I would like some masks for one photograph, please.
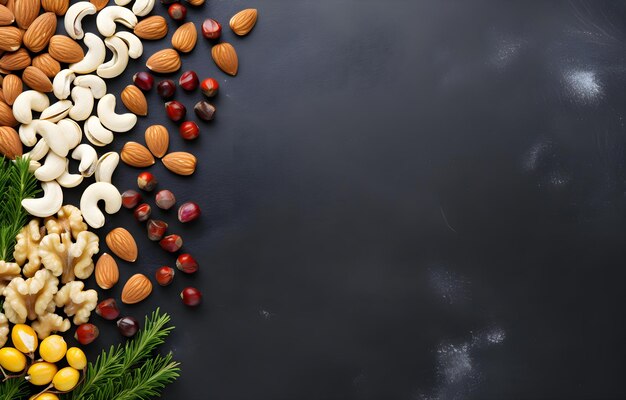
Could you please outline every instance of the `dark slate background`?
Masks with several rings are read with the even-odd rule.
[[[151,114],[131,133],[121,134],[112,147],[119,150],[127,139],[141,141],[147,125],[160,122],[172,129],[171,150],[190,150],[199,156],[198,172],[191,178],[174,177],[159,164],[150,170],[182,200],[197,200],[204,212],[202,220],[187,227],[176,223],[174,213],[161,214],[184,239],[184,247],[202,262],[197,276],[177,276],[171,288],[155,287],[153,296],[138,306],[124,306],[124,313],[140,318],[158,306],[171,314],[176,330],[165,346],[182,362],[183,376],[165,392],[164,399],[276,400],[281,399],[536,399],[624,398],[625,321],[623,312],[626,251],[624,136],[626,7],[623,2],[384,1],[211,0],[201,8],[190,10],[189,19],[199,23],[208,15],[224,23],[240,8],[259,8],[259,23],[250,35],[241,39],[225,28],[223,37],[238,49],[241,73],[233,79],[218,71],[210,59],[210,44],[202,38],[193,53],[183,58],[183,69],[195,69],[201,77],[216,76],[221,84],[216,122],[202,125],[201,139],[185,144],[162,114],[162,104],[155,92],[149,95]],[[141,256],[135,265],[120,262],[123,279],[140,270],[151,276],[157,267],[175,260],[145,238],[144,229],[124,210],[108,220],[101,236],[117,225],[127,227],[138,239]],[[94,318],[103,335],[88,349],[92,357],[104,347],[122,340],[113,324]],[[118,94],[151,53],[166,43],[147,43],[145,55],[109,86]],[[187,284],[201,288],[205,301],[198,309],[187,309],[177,295]],[[113,179],[120,189],[133,188],[137,170],[121,165]],[[201,93],[177,95],[191,109]],[[158,3],[154,12],[164,14],[165,8]],[[119,297],[121,284],[111,294]]]

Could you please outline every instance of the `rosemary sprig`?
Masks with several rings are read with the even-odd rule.
[[[25,398],[29,393],[26,379],[8,379],[0,384],[0,400],[11,400]]]

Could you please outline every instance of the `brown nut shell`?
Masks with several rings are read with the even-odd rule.
[[[145,275],[141,274],[136,274],[131,276],[124,286],[122,292],[121,299],[123,303],[128,304],[135,304],[140,302],[149,296],[152,291],[152,283]]]
[[[144,146],[136,142],[129,141],[125,144],[120,153],[120,157],[123,162],[133,167],[139,168],[143,168],[148,167],[154,164],[155,162],[154,158],[150,151]]]
[[[2,85],[2,91],[5,102],[9,105],[13,105],[13,103],[19,94],[21,94],[23,90],[23,85],[22,81],[18,76],[13,74],[5,75]]]
[[[96,282],[99,287],[103,289],[110,289],[118,282],[119,278],[119,269],[117,264],[115,260],[112,256],[107,253],[103,253],[99,258],[96,264],[95,269],[95,276]]]
[[[168,29],[167,21],[162,16],[154,15],[141,20],[137,24],[134,29],[134,33],[140,38],[146,40],[157,40],[161,39],[167,35]]]
[[[159,158],[163,157],[166,153],[169,146],[169,135],[168,131],[166,127],[162,125],[151,125],[146,129],[145,134],[145,141],[147,146],[150,151],[155,157]]]
[[[186,176],[193,174],[195,170],[197,162],[196,158],[193,154],[185,152],[173,152],[168,154],[162,158],[162,162],[167,169],[176,174]]]
[[[225,42],[215,45],[211,50],[211,54],[214,61],[218,67],[226,73],[233,76],[237,75],[238,69],[238,58],[236,52],[234,48],[231,44]]]
[[[61,68],[60,63],[56,60],[48,53],[42,53],[32,59],[32,66],[39,68],[47,77],[52,79],[60,72]]]
[[[0,153],[4,156],[10,159],[13,159],[17,156],[21,156],[23,152],[22,144],[18,134],[13,128],[6,126],[2,126],[0,129]]]
[[[107,245],[112,252],[123,260],[130,262],[136,261],[138,254],[137,244],[131,234],[125,228],[118,227],[108,233],[105,239]]]
[[[127,85],[121,94],[121,100],[128,110],[137,115],[142,116],[146,116],[148,113],[148,106],[147,101],[144,94],[139,88],[134,85]]]
[[[253,29],[255,25],[257,20],[258,14],[256,9],[244,9],[233,16],[230,20],[229,24],[234,33],[240,36],[243,36],[247,34]]]
[[[18,28],[26,29],[30,26],[32,22],[36,19],[39,14],[40,8],[40,0],[14,0],[13,11]]]
[[[0,126],[5,126],[14,127],[18,125],[17,121],[14,117],[11,107],[4,102],[0,102]]]
[[[187,53],[192,51],[195,46],[197,42],[197,30],[193,22],[187,22],[179,27],[175,32],[171,40],[172,46],[177,50],[183,53]]]
[[[61,35],[55,35],[50,38],[48,51],[51,56],[58,61],[64,63],[76,63],[84,59],[84,52],[82,48],[78,43],[67,36]]]
[[[0,29],[0,50],[7,51],[15,51],[19,49],[22,43],[23,33],[20,29],[12,26],[2,26]]]
[[[173,49],[163,49],[155,53],[147,60],[146,65],[151,71],[158,73],[170,73],[175,72],[180,69],[181,65],[181,60],[179,55],[177,51]]]
[[[42,51],[48,44],[51,38],[55,34],[57,23],[57,19],[55,14],[51,12],[46,12],[35,19],[25,33],[23,37],[23,44],[31,51],[36,53]]]
[[[22,78],[25,84],[31,88],[37,91],[45,93],[52,92],[53,88],[52,83],[45,73],[36,67],[30,66],[23,71]]]

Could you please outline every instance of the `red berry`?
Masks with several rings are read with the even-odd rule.
[[[119,331],[123,336],[127,337],[131,337],[135,335],[139,329],[139,323],[135,318],[126,316],[122,318],[117,321],[117,326]]]
[[[179,85],[185,90],[190,91],[194,90],[198,87],[199,81],[197,74],[193,71],[186,71],[180,76],[179,81]]]
[[[202,299],[202,295],[200,291],[193,287],[188,287],[182,290],[180,295],[182,300],[185,305],[190,306],[196,306],[200,304]]]
[[[187,12],[187,10],[185,6],[179,3],[174,3],[169,6],[168,11],[169,16],[173,19],[177,21],[181,21],[185,19]]]
[[[209,97],[214,97],[217,93],[219,89],[219,85],[218,81],[213,78],[206,78],[201,82],[200,86],[201,90],[205,96]]]
[[[157,85],[157,92],[163,99],[167,99],[171,98],[174,94],[176,90],[176,86],[174,82],[169,79],[165,79],[167,80],[160,81]]]
[[[149,220],[147,224],[147,228],[148,236],[149,240],[154,241],[160,241],[164,236],[168,226],[168,224],[163,221],[159,220]]]
[[[163,286],[167,286],[172,283],[173,279],[174,279],[175,271],[173,268],[167,266],[163,266],[159,268],[158,268],[155,274],[156,281],[157,281],[159,285]]]
[[[76,330],[75,338],[80,344],[85,345],[89,344],[95,340],[99,336],[99,332],[98,328],[94,325],[90,323],[86,323],[78,326]]]
[[[186,140],[191,140],[196,139],[199,135],[199,128],[197,124],[195,122],[191,121],[185,121],[180,125],[179,130],[181,137]]]
[[[198,270],[199,266],[196,260],[188,253],[183,254],[179,255],[176,261],[176,267],[181,271],[188,274],[194,273]]]
[[[213,19],[209,18],[203,22],[202,27],[202,32],[203,36],[207,39],[213,40],[218,39],[221,35],[222,28],[219,22]]]
[[[111,298],[102,301],[98,304],[95,311],[98,315],[107,320],[113,320],[119,317],[120,311],[116,303],[115,299]]]
[[[145,222],[150,217],[151,213],[151,209],[150,205],[146,203],[141,203],[134,211],[134,215],[135,219],[139,222]]]
[[[175,234],[171,234],[163,238],[158,244],[165,250],[172,253],[177,251],[181,248],[183,244],[183,240],[180,236]]]
[[[182,204],[179,208],[178,213],[178,218],[180,222],[184,223],[192,221],[196,219],[201,215],[201,211],[199,205],[194,202],[187,202]]]
[[[208,121],[213,120],[215,115],[216,109],[213,105],[205,101],[199,101],[194,107],[194,111],[199,118],[203,120]]]
[[[133,83],[142,90],[147,91],[151,90],[154,83],[154,79],[152,75],[147,72],[143,71],[137,73],[133,75]]]
[[[175,122],[179,121],[185,117],[186,113],[186,109],[183,104],[176,100],[173,100],[165,103],[165,108],[168,116],[171,120]]]
[[[175,196],[171,191],[167,190],[160,190],[155,197],[155,201],[158,207],[164,210],[168,210],[175,204],[176,200]]]
[[[141,194],[133,190],[128,190],[121,194],[122,198],[122,203],[125,208],[131,209],[135,207],[142,199],[142,198]]]
[[[152,191],[156,186],[158,182],[154,175],[149,172],[143,172],[138,175],[137,182],[139,188],[146,191]]]

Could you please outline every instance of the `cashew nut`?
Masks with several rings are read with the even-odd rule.
[[[94,116],[90,116],[87,120],[84,125],[84,129],[85,135],[89,141],[93,145],[101,147],[111,143],[113,140],[113,133],[102,125],[98,117]]]
[[[75,79],[75,75],[73,71],[69,69],[64,69],[59,72],[53,79],[53,92],[57,99],[66,99],[70,94],[70,86],[74,79]]]
[[[68,8],[65,15],[64,22],[65,29],[69,36],[74,39],[82,39],[84,35],[82,27],[82,19],[86,16],[95,14],[97,11],[96,7],[92,3],[85,1],[79,1]]]
[[[94,71],[105,61],[106,51],[104,43],[98,36],[92,33],[87,32],[83,40],[88,49],[86,54],[81,62],[70,64],[69,66],[72,71],[83,74],[90,73]]]
[[[65,139],[70,149],[74,148],[79,145],[82,139],[82,131],[78,123],[73,120],[68,118],[60,120],[57,124],[62,131]]]
[[[135,15],[140,16],[144,16],[150,13],[154,7],[155,3],[155,0],[135,0],[135,2],[133,5],[132,10]]]
[[[32,148],[30,152],[26,153],[21,157],[28,158],[32,161],[39,161],[48,154],[49,148],[48,144],[44,139],[40,139],[33,148]]]
[[[122,205],[121,196],[117,188],[110,183],[104,182],[95,182],[86,188],[82,195],[80,202],[80,208],[85,222],[90,226],[95,229],[102,227],[105,221],[105,216],[98,207],[98,202],[102,199],[105,203],[105,211],[109,214],[113,214],[119,211]]]
[[[98,13],[96,21],[97,29],[103,36],[108,37],[112,36],[116,30],[116,23],[119,23],[129,28],[133,29],[137,23],[137,17],[132,12],[132,11],[126,8],[118,6],[109,6],[104,8]]]
[[[115,4],[119,6],[124,6],[130,3],[133,0],[115,0]]]
[[[45,161],[40,168],[37,169],[34,174],[37,179],[45,182],[54,180],[61,176],[66,169],[66,164],[67,162],[65,157],[60,157],[55,153],[51,151],[46,157]]]
[[[98,102],[97,109],[97,113],[101,123],[108,129],[115,132],[125,132],[133,128],[137,121],[137,116],[132,113],[116,114],[115,111],[116,100],[114,94],[107,94]]]
[[[41,184],[44,194],[42,198],[31,198],[22,200],[22,205],[27,212],[32,215],[38,217],[48,217],[58,212],[62,205],[63,199],[63,193],[59,184],[55,181],[48,182],[44,182]]]
[[[18,95],[13,104],[13,113],[16,120],[23,124],[29,124],[33,121],[32,111],[36,111],[41,112],[49,106],[49,99],[45,94],[34,90],[27,90]]]
[[[93,109],[94,103],[94,99],[92,93],[90,89],[78,86],[72,87],[71,96],[74,104],[69,111],[69,115],[73,120],[78,121],[82,121],[87,119],[91,114]]]
[[[30,173],[34,173],[41,165],[38,161],[30,160],[29,161],[29,166],[28,170]],[[12,161],[15,162],[15,160]]]
[[[143,52],[143,46],[141,40],[137,36],[130,32],[126,31],[120,31],[115,33],[114,37],[118,37],[124,41],[128,48],[128,54],[130,58],[135,59],[139,58]]]
[[[101,78],[95,75],[85,75],[76,77],[73,83],[77,86],[88,88],[92,91],[92,94],[95,99],[99,99],[103,97],[106,93],[106,85],[105,81]]]
[[[96,166],[98,159],[97,153],[93,147],[87,144],[81,144],[75,148],[71,155],[72,158],[76,160],[80,160],[79,171],[84,177],[88,177],[92,175],[95,171]]]
[[[116,36],[105,38],[105,45],[112,51],[112,56],[110,60],[98,67],[96,71],[97,75],[103,78],[112,78],[121,74],[127,67],[129,59],[128,48],[123,40]]]
[[[40,120],[45,120],[56,123],[67,116],[72,106],[72,102],[68,100],[60,100],[50,106],[43,111],[40,116]]]
[[[51,121],[45,120],[37,120],[33,122],[35,132],[41,135],[53,152],[62,157],[66,157],[70,148],[61,128]]]
[[[119,163],[120,158],[118,153],[114,152],[108,152],[101,156],[97,163],[95,172],[95,176],[96,182],[106,182],[111,183],[112,175],[116,168]]]
[[[19,135],[20,139],[24,145],[29,146],[34,146],[37,142],[35,126],[36,125],[35,120],[28,124],[21,124],[19,128]]]
[[[64,171],[62,175],[56,179],[60,186],[67,188],[72,188],[77,186],[82,182],[84,177],[80,174],[73,174],[69,172],[69,160],[66,159],[66,166]]]

